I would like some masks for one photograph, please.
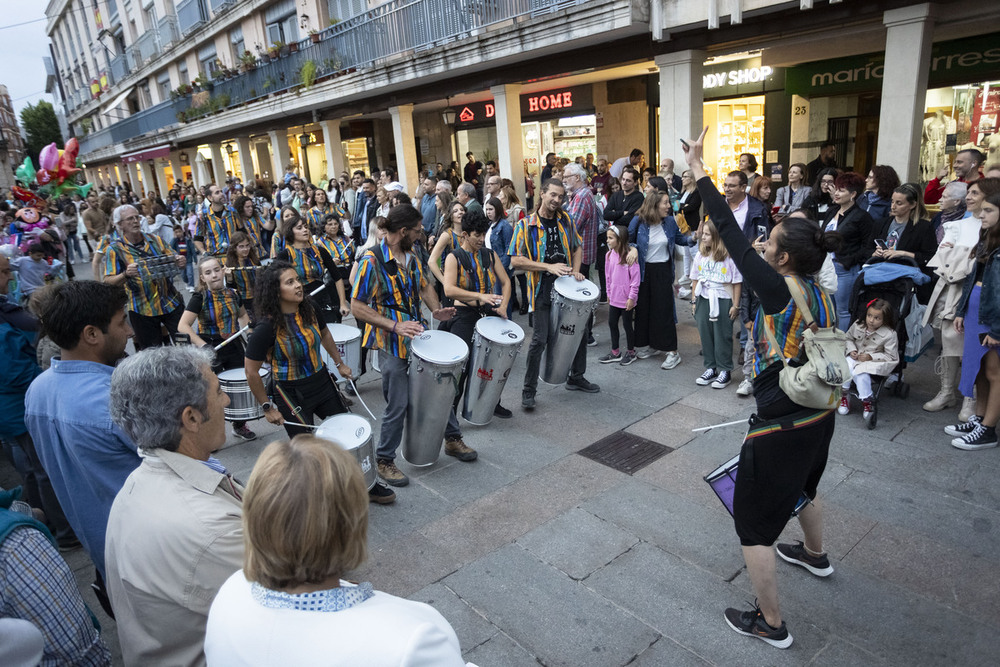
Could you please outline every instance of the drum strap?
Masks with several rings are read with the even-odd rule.
[[[384,300],[375,299],[378,306],[404,313],[414,320],[420,321],[419,313],[419,309],[415,307],[413,290],[404,290],[400,290],[406,303],[402,305],[388,303]],[[382,294],[388,294],[392,292],[392,289],[387,278],[388,272],[388,265],[385,260],[379,247],[377,246],[371,252],[378,266],[377,276]],[[399,271],[398,261],[395,263],[394,271]]]

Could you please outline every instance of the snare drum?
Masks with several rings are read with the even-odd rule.
[[[469,381],[466,389],[462,414],[466,421],[476,425],[485,425],[490,423],[508,377],[525,337],[523,329],[511,320],[491,316],[480,319],[476,324],[472,342],[472,359],[469,365]]]
[[[350,367],[353,379],[357,379],[361,372],[360,365],[362,351],[361,346],[361,330],[355,327],[338,323],[334,323],[327,326],[343,361]],[[334,374],[338,381],[343,380],[331,356],[326,352],[325,348],[321,348],[321,355],[329,371]]]
[[[544,354],[540,379],[547,384],[562,384],[567,380],[573,360],[576,355],[584,336],[589,318],[596,308],[600,292],[599,287],[589,280],[577,281],[573,276],[563,276],[556,279],[553,284],[549,334]]]
[[[421,466],[433,464],[438,458],[450,412],[457,393],[459,381],[468,357],[468,346],[461,338],[451,333],[438,330],[428,330],[411,340],[409,371],[409,398],[402,449],[402,457],[412,465]]]
[[[324,420],[315,432],[316,437],[332,442],[353,455],[361,468],[366,485],[369,490],[375,486],[377,478],[372,428],[368,421],[360,416],[352,414],[338,414]]]
[[[230,398],[230,403],[224,410],[225,420],[234,422],[252,420],[264,417],[263,409],[251,392],[244,368],[236,368],[221,372],[218,376],[221,390]],[[270,377],[270,369],[262,366],[259,370],[259,374],[265,386],[266,386]]]

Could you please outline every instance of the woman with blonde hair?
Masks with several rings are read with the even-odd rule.
[[[266,665],[428,665],[458,667],[465,665],[456,633],[440,613],[428,605],[376,591],[370,582],[355,584],[341,579],[346,573],[359,567],[367,558],[368,502],[362,470],[353,456],[331,442],[302,434],[292,439],[273,442],[262,453],[253,470],[243,498],[244,566],[224,583],[212,605],[206,629],[205,654],[209,666],[261,664]]]
[[[512,227],[525,217],[526,213],[516,192],[512,181],[504,178],[501,183],[501,189],[498,197],[506,214],[506,218]],[[516,280],[520,290],[520,300],[516,290],[512,290],[511,309],[517,308],[520,314],[524,315],[528,313],[527,281],[525,273],[521,271],[514,271],[513,276]]]

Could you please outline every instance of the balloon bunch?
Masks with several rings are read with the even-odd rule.
[[[24,161],[15,171],[16,178],[28,185],[37,184],[37,193],[18,187],[13,188],[15,195],[27,205],[37,207],[45,202],[38,195],[42,197],[78,194],[85,198],[93,184],[77,185],[71,177],[80,172],[77,157],[79,150],[79,144],[76,138],[69,138],[63,150],[59,150],[54,142],[40,150],[39,159],[40,168],[36,171],[30,157],[26,157]]]

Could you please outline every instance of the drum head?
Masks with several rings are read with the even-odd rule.
[[[563,276],[558,278],[554,282],[554,288],[560,295],[569,300],[583,302],[597,301],[600,293],[599,288],[592,282],[588,280],[577,281],[573,276]]]
[[[220,380],[231,382],[244,381],[246,380],[245,368],[236,368],[221,372],[218,376]]]
[[[333,442],[345,450],[354,450],[361,446],[371,438],[372,430],[368,421],[361,416],[350,414],[339,414],[324,420],[315,433],[316,437]]]
[[[412,339],[411,351],[421,358],[432,363],[447,364],[462,360],[468,356],[468,347],[462,339],[451,333],[438,330],[427,330],[422,334]]]
[[[352,326],[336,323],[326,325],[336,343],[344,343],[361,337],[361,330]]]
[[[523,329],[512,320],[492,316],[480,319],[476,324],[476,331],[485,339],[503,344],[516,344],[522,342],[525,336]]]

